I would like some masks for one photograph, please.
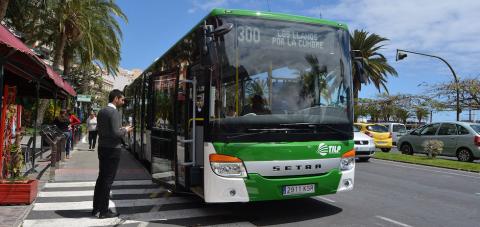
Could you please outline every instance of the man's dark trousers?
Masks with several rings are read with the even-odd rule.
[[[120,159],[121,148],[112,148],[98,147],[99,169],[99,175],[96,182],[94,193],[93,209],[96,213],[98,211],[102,214],[107,212],[109,203],[111,187],[115,178],[119,163]]]

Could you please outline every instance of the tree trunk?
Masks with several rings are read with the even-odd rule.
[[[358,90],[354,88],[353,90],[354,100],[354,105],[357,105],[358,103],[358,95],[359,91]]]
[[[61,30],[57,38],[57,41],[55,45],[54,52],[54,57],[52,66],[55,71],[60,72],[59,67],[63,59],[63,55],[64,51],[66,45],[67,37],[64,30]]]
[[[64,65],[63,75],[67,77],[67,78],[71,80],[74,78],[70,78],[71,67],[71,63],[73,58],[73,50],[67,46],[66,45],[65,50],[63,56],[63,67]]]
[[[67,38],[66,34],[62,31],[61,31],[58,37],[57,42],[53,51],[54,55],[54,60],[52,66],[52,68],[58,72],[60,72],[59,66],[60,66],[63,56],[63,52],[66,44]],[[39,104],[39,108],[37,118],[36,127],[42,126],[46,110],[49,106],[49,100],[47,99],[41,99]]]
[[[9,4],[9,0],[1,0],[0,3],[0,22],[5,17],[7,9]]]
[[[39,128],[43,123],[44,118],[45,114],[46,111],[49,106],[50,102],[50,100],[48,99],[40,99],[39,106],[38,114],[37,117],[37,121],[35,127]]]

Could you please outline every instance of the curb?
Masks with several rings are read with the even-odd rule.
[[[438,168],[453,170],[466,172],[471,173],[480,173],[480,171],[468,170],[461,169],[457,169],[449,167],[445,167],[432,165],[427,164],[415,163],[403,161],[397,160],[385,159],[373,157],[372,158],[380,160],[395,162],[404,163],[413,165],[426,166]]]
[[[35,202],[34,200],[23,212],[17,219],[13,226],[17,227],[21,227],[22,226],[24,221],[30,212],[33,208],[33,206]]]

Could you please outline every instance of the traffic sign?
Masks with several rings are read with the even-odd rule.
[[[91,102],[91,95],[84,95],[78,94],[77,97],[77,101],[80,102]]]

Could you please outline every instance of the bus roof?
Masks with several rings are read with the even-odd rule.
[[[348,32],[348,28],[346,24],[327,20],[323,19],[310,17],[279,13],[268,12],[248,10],[232,9],[215,8],[190,30],[173,45],[159,57],[152,62],[142,73],[139,77],[141,77],[144,73],[148,72],[155,63],[156,62],[167,54],[168,54],[170,50],[180,42],[197,27],[203,23],[201,22],[209,17],[214,16],[228,15],[237,16],[241,16],[258,17],[266,19],[295,22],[315,24],[319,24],[332,26],[347,30]]]
[[[328,25],[341,28],[348,30],[347,24],[327,20],[323,19],[303,16],[294,15],[281,13],[266,12],[260,11],[247,10],[231,9],[215,8],[210,12],[209,16],[217,16],[226,15],[243,16],[258,17],[268,19],[280,20],[285,21],[299,22],[317,24],[321,24]]]

